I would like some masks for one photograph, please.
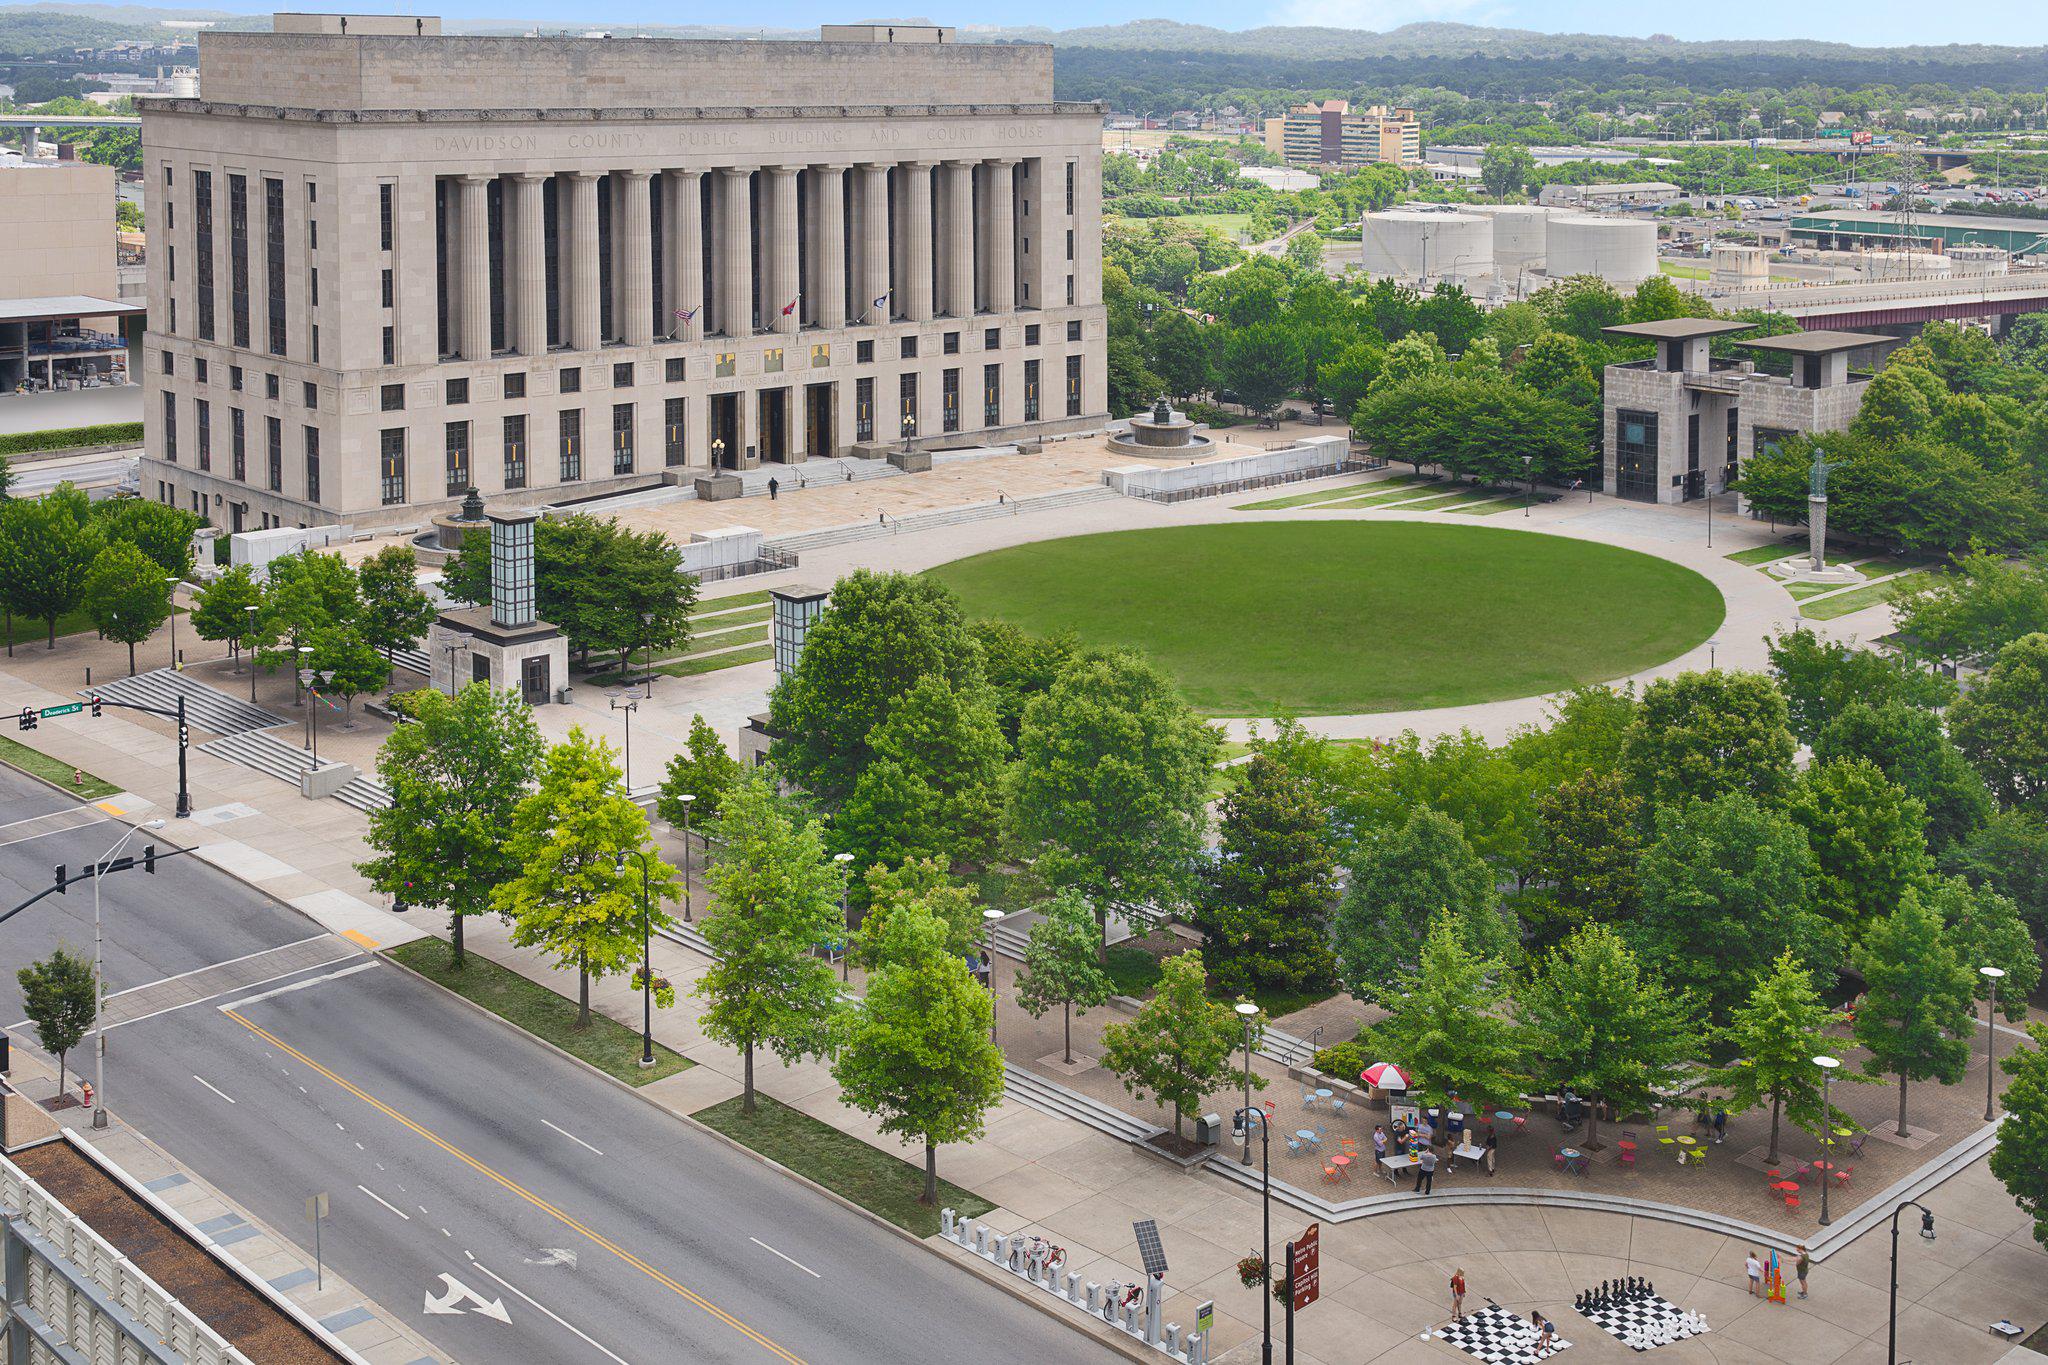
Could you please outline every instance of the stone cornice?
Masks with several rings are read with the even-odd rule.
[[[518,124],[541,123],[582,124],[614,122],[696,122],[765,120],[1022,116],[1099,116],[1109,110],[1106,103],[1095,101],[951,105],[716,107],[537,109],[330,109],[236,104],[194,99],[161,98],[148,101],[149,112],[337,125],[358,124]]]

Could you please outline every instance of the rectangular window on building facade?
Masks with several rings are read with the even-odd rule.
[[[546,327],[546,344],[551,348],[562,345],[561,320],[559,202],[556,179],[551,176],[542,182],[543,206],[543,244]]]
[[[435,201],[433,226],[436,288],[437,355],[445,360],[453,355],[453,325],[456,306],[453,291],[457,282],[451,257],[451,225],[454,221],[454,207],[450,202],[456,195],[448,180],[437,178],[435,182]]]
[[[899,342],[899,357],[905,359],[916,358],[918,354],[918,338],[914,335],[901,338]]]
[[[405,392],[403,384],[394,383],[381,386],[380,393],[380,405],[382,411],[396,411],[405,409]]]
[[[686,377],[686,360],[682,357],[669,357],[664,364],[664,374],[665,382],[683,382]]]
[[[267,487],[273,492],[282,492],[282,467],[283,459],[281,418],[266,416]]]
[[[1078,166],[1076,162],[1068,161],[1065,165],[1065,184],[1066,214],[1071,217],[1076,211],[1076,191]]]
[[[509,341],[506,311],[509,295],[505,274],[508,257],[505,229],[505,206],[503,181],[494,178],[486,188],[487,275],[489,324],[492,351],[499,352],[508,349]]]
[[[523,415],[508,415],[502,419],[503,471],[505,489],[520,489],[525,487],[527,479],[526,428],[527,418]]]
[[[312,363],[318,364],[321,358],[320,343],[320,332],[318,323],[310,324],[309,335],[309,358]]]
[[[162,351],[160,357],[160,368],[162,375],[175,375],[175,355],[169,351]]]
[[[1077,416],[1082,413],[1082,357],[1075,355],[1066,358],[1066,415]]]
[[[406,500],[406,432],[404,428],[382,429],[380,440],[380,489],[382,506],[402,505]]]
[[[861,376],[856,382],[855,438],[857,442],[868,442],[874,440],[874,378]]]
[[[564,393],[575,393],[581,390],[581,376],[579,367],[565,367],[559,373],[559,392]]]
[[[318,385],[312,382],[302,382],[302,405],[309,410],[316,410],[318,406]]]
[[[229,365],[229,386],[232,392],[240,392],[243,388],[243,371],[240,365]]]
[[[211,171],[196,170],[192,181],[195,242],[195,282],[197,305],[196,324],[200,339],[213,340],[215,336],[215,265]]]
[[[195,399],[195,411],[198,459],[198,468],[203,472],[210,470],[210,440],[211,430],[209,401]]]
[[[873,363],[874,358],[874,344],[872,340],[862,340],[856,342],[856,364],[863,364]]]
[[[1761,456],[1782,446],[1798,433],[1794,429],[1757,426],[1752,429],[1752,453],[1756,456]]]
[[[384,251],[394,250],[394,199],[395,187],[392,182],[379,183],[380,249]]]
[[[265,178],[265,209],[266,269],[268,350],[272,355],[286,355],[285,239],[284,187],[282,180]]]
[[[246,482],[246,423],[244,410],[231,407],[231,466],[232,476],[235,480]]]
[[[1066,302],[1069,306],[1076,304],[1076,291],[1075,276],[1070,274],[1066,276]]]
[[[1075,233],[1073,229],[1068,229],[1065,234],[1066,260],[1071,261],[1075,260]]]
[[[470,453],[469,444],[470,424],[466,420],[445,423],[446,494],[450,496],[461,495],[470,487]]]
[[[983,367],[984,381],[984,426],[995,427],[1001,424],[1001,368],[999,364],[988,364]]]
[[[634,364],[630,362],[615,362],[612,367],[612,382],[614,388],[632,387],[634,383]]]
[[[395,293],[395,271],[388,267],[382,270],[380,278],[381,302],[382,307],[388,309],[394,307]]]
[[[942,371],[942,430],[950,434],[961,430],[960,398],[961,372],[959,368],[950,368]]]
[[[175,243],[167,244],[167,275],[170,282],[175,282],[177,278],[177,260]]]
[[[306,496],[308,501],[317,503],[321,497],[319,429],[307,425],[303,430],[306,483]]]
[[[1028,422],[1038,421],[1040,416],[1039,390],[1040,386],[1040,362],[1037,358],[1024,361],[1023,421]]]
[[[615,217],[613,211],[614,186],[619,183],[619,177],[607,174],[597,182],[597,254],[600,339],[608,341],[620,339],[614,329],[613,272],[612,234]]]
[[[277,401],[280,397],[280,381],[279,376],[273,373],[265,373],[265,395],[268,400]]]
[[[566,483],[580,481],[582,475],[581,410],[563,410],[558,415],[560,470],[560,481]]]
[[[525,373],[508,373],[503,378],[503,397],[507,399],[522,399],[526,397],[527,389]]]
[[[916,408],[917,404],[917,374],[906,373],[899,376],[899,434],[906,438],[914,436],[917,430]]]
[[[395,364],[395,328],[388,325],[382,328],[382,363],[387,366]]]
[[[942,341],[942,354],[959,354],[960,346],[960,333],[956,331],[950,331],[943,334]]]
[[[1069,342],[1079,342],[1082,338],[1082,323],[1078,320],[1072,320],[1067,323],[1066,335]]]
[[[1041,329],[1039,324],[1027,324],[1024,330],[1024,345],[1028,347],[1038,346],[1040,342]]]
[[[445,402],[449,405],[461,405],[469,403],[469,380],[465,378],[452,378],[446,381],[445,392]]]
[[[666,465],[670,467],[683,466],[686,462],[686,400],[681,397],[668,397],[664,403],[664,456]]]
[[[231,329],[232,344],[240,349],[250,346],[249,227],[246,176],[231,173],[228,177],[228,216],[229,220]]]
[[[627,475],[633,473],[635,461],[634,438],[634,404],[616,404],[612,410],[612,441],[614,453],[613,470],[614,475]]]
[[[1001,333],[999,328],[990,327],[984,330],[984,350],[991,350],[1000,349],[1001,340]]]
[[[208,361],[204,358],[195,358],[194,363],[195,380],[200,384],[206,384],[210,382]]]
[[[176,462],[178,458],[177,441],[177,418],[176,395],[166,391],[162,396],[163,422],[163,448],[165,460]]]
[[[1658,496],[1658,414],[1653,411],[1618,409],[1616,416],[1616,495],[1624,499],[1655,502]]]

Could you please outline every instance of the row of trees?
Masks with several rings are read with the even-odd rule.
[[[172,583],[188,576],[193,566],[192,536],[201,523],[192,513],[135,498],[92,503],[84,492],[65,482],[40,499],[0,498],[0,611],[4,611],[10,652],[16,615],[44,623],[47,647],[54,648],[59,620],[82,611],[102,634],[129,645],[131,673],[134,665],[134,645],[149,637],[170,615]]]

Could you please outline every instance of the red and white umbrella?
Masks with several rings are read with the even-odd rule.
[[[1373,1087],[1391,1090],[1405,1090],[1409,1088],[1409,1078],[1397,1065],[1387,1062],[1376,1062],[1361,1072],[1361,1079]]]

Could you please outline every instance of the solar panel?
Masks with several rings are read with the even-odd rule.
[[[1149,1276],[1163,1276],[1169,1269],[1156,1221],[1152,1219],[1135,1220],[1133,1226],[1143,1268]]]

